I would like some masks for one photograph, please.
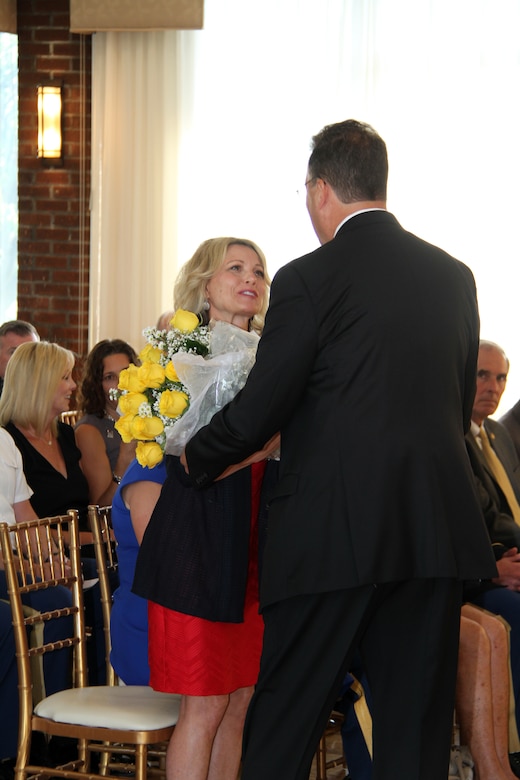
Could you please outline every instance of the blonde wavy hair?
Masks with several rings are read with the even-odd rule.
[[[33,429],[38,436],[42,436],[48,425],[54,397],[60,380],[73,369],[75,361],[73,353],[57,344],[46,342],[30,342],[19,345],[7,364],[2,395],[0,399],[0,425],[4,426],[10,421],[19,426]],[[51,425],[53,434],[57,434],[57,423],[54,419]]]
[[[175,309],[181,308],[199,314],[204,318],[205,289],[208,282],[221,267],[230,246],[235,245],[245,246],[253,250],[258,256],[263,268],[266,286],[264,299],[260,311],[251,319],[251,329],[261,334],[269,300],[269,292],[271,281],[268,275],[265,256],[260,248],[251,240],[232,237],[220,237],[206,240],[197,249],[192,257],[181,268],[175,282],[174,291],[174,303]]]

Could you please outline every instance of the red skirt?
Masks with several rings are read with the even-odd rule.
[[[150,685],[157,691],[197,696],[219,695],[228,694],[240,688],[255,685],[258,675],[263,635],[263,620],[258,611],[258,537],[257,520],[260,491],[265,463],[253,465],[251,471],[252,477],[251,526],[248,573],[243,623],[224,623],[211,621],[177,612],[148,601]]]

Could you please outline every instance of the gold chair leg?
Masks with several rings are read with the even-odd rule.
[[[327,750],[326,749],[326,738],[325,733],[320,739],[316,753],[316,780],[327,780],[326,759]]]
[[[135,760],[135,780],[146,780],[147,774],[147,746],[139,744],[140,745],[136,745]]]

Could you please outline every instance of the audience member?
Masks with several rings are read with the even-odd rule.
[[[74,358],[72,353],[56,344],[45,342],[23,344],[18,348],[8,364],[3,393],[0,403],[0,422],[12,436],[22,456],[24,472],[28,482],[33,491],[31,502],[36,514],[41,517],[64,513],[71,508],[77,509],[80,515],[80,526],[83,531],[88,530],[87,520],[88,486],[80,465],[81,454],[76,445],[73,428],[59,421],[60,412],[69,411],[70,399],[76,385],[72,377]]]
[[[171,326],[171,321],[175,313],[175,310],[167,310],[161,314],[157,321],[156,328],[159,330],[169,330]]]
[[[478,356],[476,393],[473,407],[471,428],[466,437],[469,456],[476,479],[486,523],[497,562],[498,576],[491,581],[484,580],[479,583],[468,583],[465,589],[466,600],[506,619],[511,628],[510,639],[510,660],[516,711],[517,728],[520,732],[520,528],[520,484],[518,477],[520,465],[512,442],[506,429],[498,422],[488,417],[496,412],[507,381],[509,362],[501,347],[494,343],[482,340]],[[520,777],[520,745],[516,744],[510,751],[511,768]]]
[[[509,626],[504,620],[470,604],[464,604],[462,608],[456,691],[456,719],[460,729],[461,744],[469,747],[479,777],[497,780],[510,780],[515,776],[511,771],[508,749],[512,729],[517,740],[516,723],[510,716]],[[349,675],[345,685],[346,689],[337,709],[346,715],[342,728],[343,746],[348,768],[348,777],[354,780],[372,780],[372,763],[366,738],[354,709],[357,697],[355,690],[349,690],[352,679]],[[358,668],[356,672],[361,680],[369,708],[371,708],[371,698],[367,680],[362,669]],[[459,773],[450,770],[450,776],[464,777]],[[452,762],[458,751],[455,747],[452,752]],[[369,739],[372,733],[367,729]]]
[[[189,778],[193,780],[231,780],[238,775],[244,717],[257,678],[264,626],[258,611],[258,542],[259,508],[266,504],[262,494],[266,454],[261,452],[258,463],[240,469],[203,493],[193,491],[176,456],[166,456],[167,478],[143,538],[137,562],[134,592],[149,600],[149,647],[150,683],[154,689],[182,694],[181,713],[167,751],[167,778]],[[205,318],[227,322],[243,329],[261,329],[267,305],[269,285],[264,255],[253,242],[234,238],[217,238],[204,241],[181,271],[175,285],[175,307],[199,313]]]
[[[12,780],[14,773],[13,768],[17,753],[19,707],[18,702],[18,680],[15,645],[12,624],[12,613],[8,603],[0,599],[0,700],[3,704],[0,708],[0,780]]]
[[[114,591],[111,615],[111,663],[116,673],[126,685],[148,685],[150,676],[148,660],[148,602],[132,592],[136,561],[142,538],[160,494],[162,485],[166,478],[166,467],[164,461],[152,468],[143,467],[135,459],[126,472],[114,497],[112,508],[112,523],[117,545],[119,587]]]
[[[119,416],[117,409],[117,400],[110,397],[110,390],[117,388],[120,372],[128,367],[130,363],[138,364],[138,358],[133,348],[124,341],[118,339],[101,341],[93,347],[87,358],[78,400],[78,407],[82,415],[75,428],[76,441],[81,453],[81,466],[88,482],[90,503],[106,506],[110,504],[123,475],[135,456],[135,442],[123,443],[120,435],[114,426]]]
[[[191,484],[204,489],[231,464],[247,456],[281,428],[280,481],[271,502],[261,581],[261,602],[265,628],[260,674],[246,722],[243,780],[289,777],[293,780],[308,778],[312,758],[355,651],[359,650],[372,692],[374,777],[389,780],[405,774],[408,780],[446,780],[449,763],[463,579],[496,576],[496,570],[465,450],[464,434],[470,423],[478,345],[478,316],[474,281],[469,269],[437,248],[404,231],[386,208],[387,159],[385,143],[369,125],[350,120],[327,127],[314,138],[305,185],[310,216],[322,247],[278,270],[255,365],[242,392],[187,444],[186,455]]]
[[[11,435],[21,455],[26,479],[33,492],[30,502],[38,517],[65,514],[70,508],[78,511],[81,530],[88,542],[91,538],[87,523],[88,485],[80,466],[81,454],[75,443],[74,431],[70,426],[59,421],[59,414],[69,410],[70,398],[77,385],[72,378],[74,359],[73,353],[56,344],[45,342],[32,342],[19,346],[10,360],[6,371],[3,395],[0,401],[0,423]],[[93,629],[93,641],[88,645],[89,679],[91,683],[105,682],[106,676],[103,623],[98,582],[85,592],[85,604],[88,623]],[[82,560],[85,579],[94,579],[97,573],[95,561],[82,544]]]
[[[501,417],[499,421],[508,431],[514,444],[518,458],[520,459],[520,401],[518,401],[512,408]]]
[[[514,780],[515,774],[511,772],[508,750],[510,739],[509,699],[510,695],[509,646],[509,628],[506,622],[470,604],[464,604],[462,608],[456,697],[457,719],[460,726],[460,743],[468,746],[475,764],[476,777],[497,780]],[[516,727],[513,722],[514,735],[517,740]]]
[[[5,762],[0,768],[0,777],[12,770],[17,750],[18,724],[18,678],[11,621],[12,616],[8,601],[7,582],[0,555],[0,702],[0,760]],[[36,515],[29,501],[32,491],[27,484],[23,470],[21,456],[12,438],[4,429],[0,427],[0,521],[9,524],[35,519]],[[69,662],[70,650],[64,649],[58,652],[44,656],[43,663],[45,690],[48,695],[71,686],[71,680]],[[71,594],[65,587],[24,595],[24,604],[38,611],[59,609],[71,606]],[[53,643],[69,635],[71,617],[66,617],[45,624],[44,629],[45,642]]]
[[[2,393],[6,368],[9,360],[15,350],[20,344],[31,341],[39,341],[39,335],[34,327],[31,323],[21,320],[11,320],[3,323],[0,327],[0,397]]]

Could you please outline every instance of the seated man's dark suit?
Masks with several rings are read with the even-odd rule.
[[[516,547],[520,550],[520,528],[514,520],[506,498],[496,481],[472,432],[466,435],[469,456],[477,482],[483,511],[496,559],[500,559],[509,548]],[[520,593],[488,581],[479,583],[468,583],[465,592],[465,599],[470,602],[504,618],[510,624],[511,667],[516,705],[517,726],[520,732]],[[506,429],[499,423],[493,420],[487,419],[484,424],[491,444],[502,463],[510,480],[516,495],[520,497],[520,465],[511,439]]]
[[[518,401],[512,408],[501,417],[499,421],[507,430],[510,435],[516,450],[518,458],[520,458],[520,401]]]

